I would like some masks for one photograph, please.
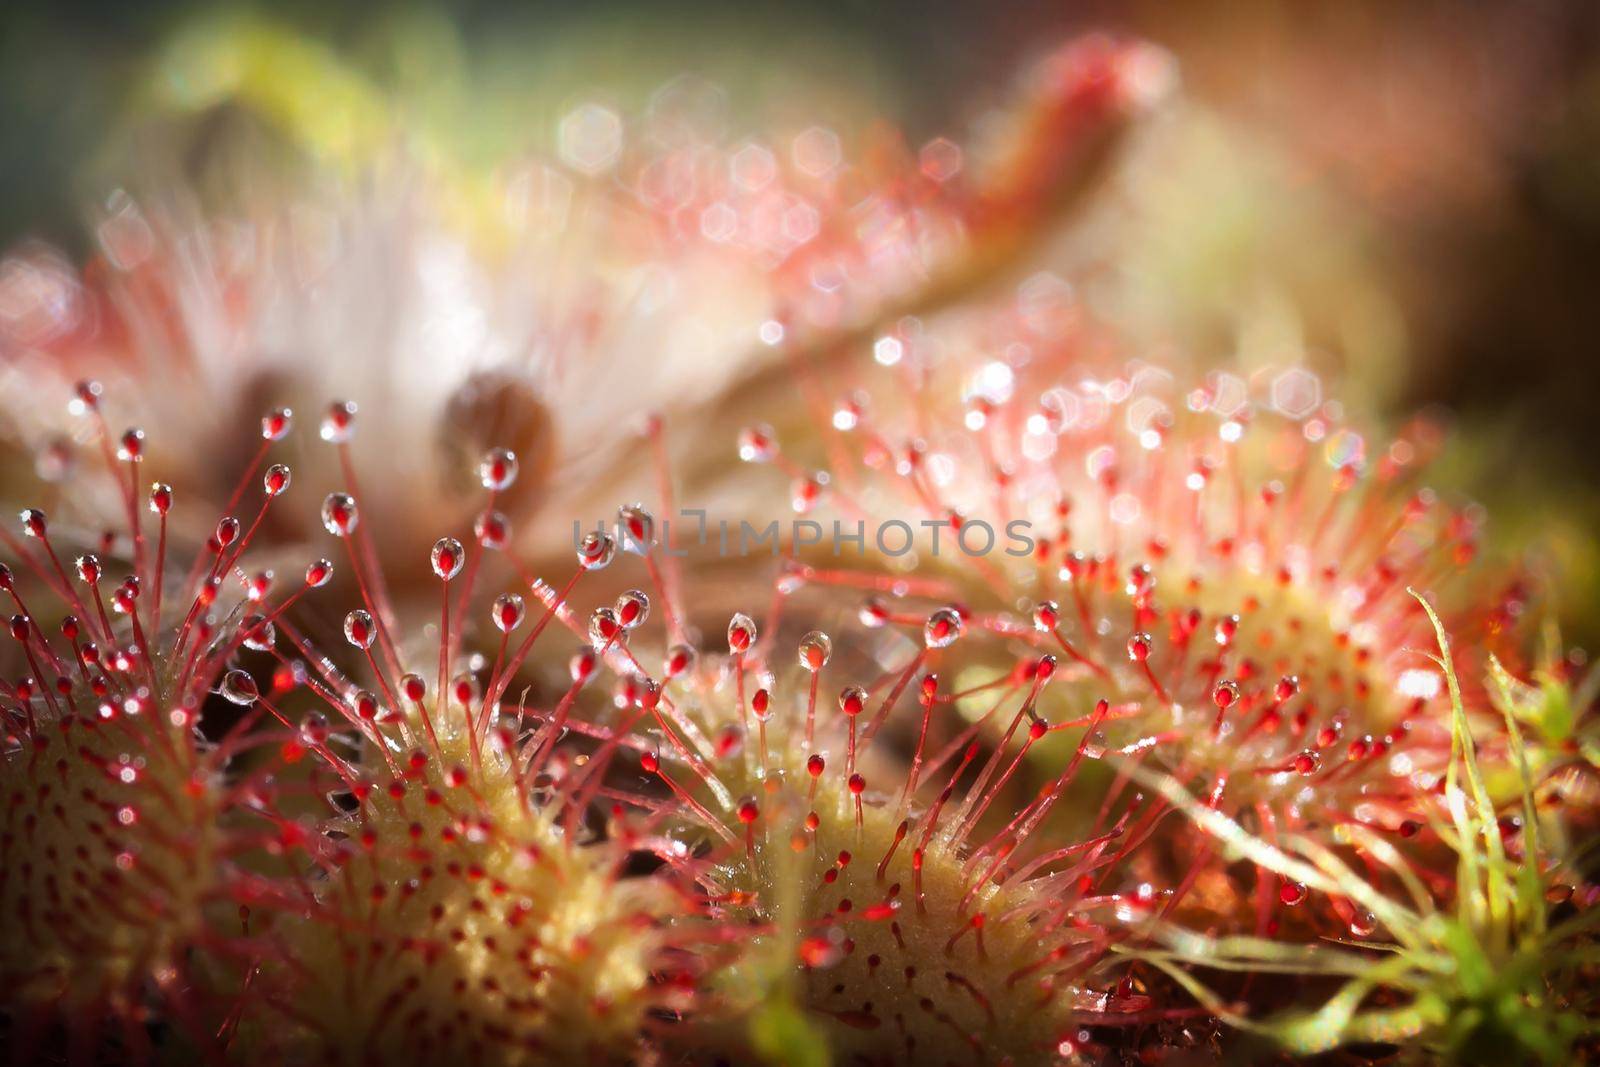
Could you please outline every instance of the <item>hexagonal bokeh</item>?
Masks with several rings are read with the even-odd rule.
[[[757,143],[748,143],[733,154],[729,162],[730,176],[734,184],[746,192],[756,192],[772,182],[778,173],[775,157],[769,149]]]
[[[1272,406],[1286,417],[1302,419],[1310,415],[1319,405],[1321,398],[1321,386],[1318,377],[1304,368],[1296,367],[1284,371],[1273,380],[1270,391]]]
[[[926,143],[919,152],[918,160],[921,173],[931,180],[942,183],[950,181],[961,171],[965,156],[959,145],[944,137],[940,137]]]
[[[591,102],[580,105],[562,118],[558,132],[558,149],[561,160],[575,170],[586,175],[595,176],[612,168],[620,157],[623,139],[623,123],[617,112],[601,104]]]
[[[812,126],[794,137],[792,152],[795,168],[810,177],[823,177],[838,167],[842,158],[842,148],[838,134],[822,126]]]
[[[724,242],[732,240],[737,232],[738,222],[737,212],[725,201],[718,201],[705,208],[702,212],[700,222],[701,233],[706,239],[717,242]]]

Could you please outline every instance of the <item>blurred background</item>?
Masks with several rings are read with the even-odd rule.
[[[1098,310],[1140,344],[1183,347],[1201,364],[1307,362],[1342,380],[1341,394],[1386,414],[1440,405],[1464,442],[1439,477],[1489,504],[1498,536],[1560,567],[1559,607],[1573,639],[1594,643],[1600,598],[1600,457],[1591,428],[1600,385],[1591,313],[1600,301],[1600,6],[1586,0],[1528,0],[1514,5],[1354,0],[1324,6],[1266,0],[1178,5],[1151,0],[960,3],[949,0],[834,0],[797,4],[479,2],[369,5],[288,2],[253,8],[149,0],[143,3],[8,4],[0,17],[0,247],[43,241],[81,259],[94,249],[93,219],[121,187],[177,179],[204,188],[231,145],[253,144],[252,160],[351,168],[402,124],[413,151],[463,175],[492,171],[524,156],[561,156],[563,120],[595,98],[633,113],[684,72],[720,95],[735,126],[757,130],[826,125],[850,144],[883,121],[902,129],[910,146],[979,129],[1018,69],[1057,42],[1090,30],[1145,37],[1174,55],[1182,87],[1137,136],[1084,214],[1046,255]]]

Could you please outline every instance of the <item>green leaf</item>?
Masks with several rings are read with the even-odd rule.
[[[773,1067],[830,1067],[831,1057],[826,1040],[789,998],[775,997],[766,1001],[756,1012],[750,1022],[750,1041],[764,1063]]]
[[[1517,910],[1522,921],[1539,933],[1544,929],[1546,912],[1543,896],[1543,883],[1537,866],[1542,853],[1533,784],[1525,745],[1515,718],[1515,704],[1512,698],[1513,686],[1519,684],[1492,653],[1488,663],[1491,679],[1500,696],[1498,703],[1506,722],[1508,742],[1518,772],[1523,813],[1524,850],[1530,861],[1521,865],[1518,874]]]
[[[1452,759],[1447,771],[1446,800],[1460,837],[1460,893],[1470,894],[1464,899],[1473,901],[1480,890],[1487,896],[1487,922],[1476,923],[1480,936],[1492,937],[1502,949],[1508,936],[1511,905],[1509,867],[1497,823],[1497,813],[1485,784],[1477,758],[1476,743],[1472,735],[1451,654],[1449,636],[1433,607],[1420,593],[1408,588],[1408,593],[1423,607],[1432,625],[1440,651],[1436,661],[1445,673],[1452,710]],[[1469,813],[1457,792],[1456,775],[1458,758],[1464,769],[1476,813]],[[1480,864],[1486,872],[1483,885],[1477,883]],[[1486,855],[1480,855],[1476,839],[1482,840]]]

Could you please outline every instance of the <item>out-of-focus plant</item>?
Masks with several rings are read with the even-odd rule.
[[[783,357],[773,338],[834,355],[908,308],[949,303],[1007,271],[1025,247],[1093,193],[1125,131],[1163,96],[1171,70],[1159,49],[1094,37],[1064,47],[1027,72],[971,145],[939,137],[913,152],[888,123],[869,124],[853,138],[815,121],[797,132],[739,127],[726,91],[692,78],[669,82],[632,110],[599,96],[563,104],[525,127],[535,159],[511,137],[492,152],[466,150],[451,134],[455,112],[414,114],[404,94],[389,92],[335,50],[261,19],[223,17],[181,34],[152,76],[149,156],[196,162],[177,168],[157,164],[106,201],[94,227],[101,254],[80,274],[43,248],[18,249],[0,279],[7,397],[92,375],[110,381],[160,376],[169,388],[138,392],[148,423],[180,414],[207,446],[175,457],[244,452],[259,394],[304,407],[355,394],[387,411],[385,456],[398,456],[437,507],[462,507],[466,459],[497,443],[523,456],[523,484],[499,504],[524,541],[549,543],[576,514],[642,488],[633,462],[650,414],[701,408]],[[380,550],[415,550],[419,511],[382,478],[366,503]],[[56,429],[21,402],[5,430],[38,455]],[[224,491],[198,466],[170,474],[181,490]],[[227,147],[229,130],[266,125],[280,140]],[[304,155],[285,175],[262,173]],[[51,453],[70,463],[70,440]]]

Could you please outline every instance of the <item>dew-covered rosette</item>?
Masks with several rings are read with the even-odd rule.
[[[200,554],[169,551],[165,530],[175,497],[168,485],[143,483],[144,434],[133,428],[113,441],[101,416],[99,386],[83,382],[72,404],[88,420],[103,459],[70,480],[54,520],[36,507],[20,511],[20,527],[0,533],[9,562],[0,564],[0,594],[10,605],[0,702],[5,734],[0,763],[0,908],[7,917],[0,949],[0,1012],[6,1019],[5,1041],[19,1061],[65,1047],[70,1058],[147,1058],[158,1040],[198,1055],[216,1055],[226,1042],[220,1029],[241,975],[238,907],[249,895],[240,857],[257,846],[260,832],[233,809],[240,795],[262,782],[236,759],[251,747],[254,719],[215,697],[240,650],[269,641],[271,573],[244,569],[252,538],[273,501],[290,487],[288,467],[251,468],[239,482],[233,500],[255,514],[250,528],[223,514]],[[83,533],[78,489],[85,494],[108,492],[125,521],[103,535]],[[279,425],[275,414],[263,426],[270,443]]]
[[[1053,657],[1039,657],[1027,683],[1004,694],[1013,729],[1005,744],[989,745],[953,714],[953,700],[932,670],[963,634],[961,615],[948,608],[930,612],[919,631],[920,650],[888,672],[864,673],[857,685],[829,670],[835,643],[822,631],[808,632],[785,654],[742,612],[727,625],[726,654],[696,650],[681,626],[682,611],[671,596],[660,638],[644,628],[650,597],[637,589],[590,617],[591,662],[604,661],[618,674],[617,713],[594,765],[614,764],[619,798],[663,818],[672,835],[658,853],[665,865],[696,888],[703,916],[688,924],[710,969],[676,1043],[738,1055],[774,1054],[789,1042],[812,1043],[876,1062],[948,1054],[957,1062],[1032,1062],[1088,1039],[1088,1027],[1163,1019],[1150,1000],[1124,983],[1110,948],[1130,934],[1122,919],[1142,914],[1140,902],[1095,890],[1095,876],[1113,861],[1124,826],[1112,825],[1093,837],[1062,839],[1049,817],[1086,757],[1080,748],[1053,787],[1031,796],[1014,788],[1022,755],[1045,731],[1034,709],[1056,666]]]
[[[791,477],[796,526],[785,588],[796,614],[843,587],[863,592],[862,622],[913,635],[931,606],[954,604],[968,634],[952,684],[961,712],[996,738],[1015,730],[989,683],[1009,667],[1014,687],[1027,684],[1031,662],[1048,651],[1060,665],[1035,707],[1047,736],[1105,706],[1086,749],[1097,765],[1079,779],[1086,836],[1121,817],[1130,829],[1106,875],[1142,886],[1162,913],[1263,935],[1294,925],[1296,936],[1373,937],[1378,918],[1346,895],[1323,893],[1194,840],[1164,798],[1132,784],[1130,766],[1165,774],[1265,839],[1304,833],[1355,856],[1370,833],[1395,844],[1422,881],[1444,892],[1454,883],[1448,856],[1426,820],[1450,756],[1450,707],[1441,672],[1424,654],[1433,630],[1409,588],[1433,595],[1464,661],[1466,715],[1487,726],[1479,742],[1503,764],[1508,738],[1482,684],[1491,654],[1523,664],[1527,588],[1515,575],[1479,561],[1480,508],[1449,506],[1421,481],[1441,434],[1424,421],[1383,442],[1352,429],[1309,371],[1290,367],[1250,381],[1219,373],[1188,389],[1151,364],[1106,367],[1105,339],[1077,317],[1043,315],[1026,294],[1016,303],[944,335],[905,324],[873,345],[874,358],[833,384],[838,403],[809,405],[813,428],[795,431],[803,454],[790,454],[771,425],[750,425],[737,440],[740,458],[776,467]],[[1025,778],[1048,785],[1075,746],[1048,736],[1031,748]]]

